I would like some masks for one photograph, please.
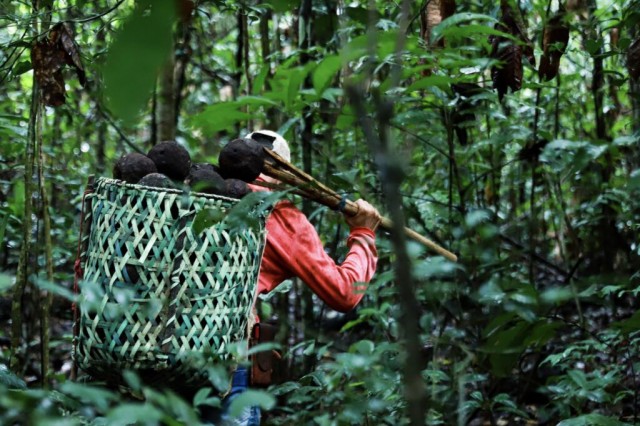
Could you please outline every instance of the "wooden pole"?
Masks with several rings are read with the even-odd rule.
[[[318,181],[314,178],[285,160],[276,153],[265,147],[266,154],[274,161],[266,160],[264,166],[263,173],[275,179],[293,186],[297,189],[296,193],[330,207],[341,211],[350,216],[355,216],[358,212],[358,206],[352,201],[348,200],[327,186]],[[406,236],[420,243],[451,261],[457,262],[457,256],[429,239],[421,235],[408,227],[404,227],[404,232]],[[385,217],[381,217],[380,228],[390,232],[393,228],[393,222]]]

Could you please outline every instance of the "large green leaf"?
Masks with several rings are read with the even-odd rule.
[[[229,414],[232,418],[236,418],[241,414],[243,410],[253,406],[258,406],[265,410],[270,410],[275,407],[276,401],[274,397],[267,392],[249,389],[234,398],[230,405]]]
[[[124,424],[153,425],[157,425],[163,417],[162,411],[150,404],[144,404],[126,403],[118,406],[109,412],[107,419],[111,424]]]
[[[191,125],[200,129],[207,135],[211,135],[223,130],[232,129],[236,123],[250,119],[252,115],[244,111],[240,111],[241,105],[236,102],[221,102],[209,106],[202,112],[194,116],[190,122]]]
[[[173,27],[176,13],[175,2],[169,1],[164,2],[148,0],[142,0],[136,3],[135,9],[118,32],[109,49],[103,70],[105,89],[109,105],[114,114],[126,123],[131,124],[137,119],[137,115],[148,100],[154,86],[159,71],[173,52]]]
[[[96,386],[87,385],[70,381],[67,381],[60,386],[60,392],[77,399],[82,402],[91,404],[101,411],[106,412],[110,404],[118,399],[116,394]]]
[[[0,364],[0,385],[4,386],[10,389],[26,389],[26,383],[20,378],[13,373],[7,368],[5,364]]]
[[[339,56],[335,55],[331,55],[324,58],[318,65],[313,74],[313,84],[317,94],[320,95],[327,87],[332,79],[342,66],[342,62]]]
[[[583,415],[569,419],[564,420],[558,423],[557,426],[620,426],[631,425],[628,423],[622,422],[615,418],[595,413]]]
[[[472,27],[476,30],[482,26],[472,25],[468,26],[460,25],[470,21],[475,21],[496,22],[495,18],[488,15],[473,13],[457,13],[445,19],[436,26],[432,31],[432,40],[436,41],[443,36],[456,37],[469,34],[468,27]],[[486,26],[482,28],[490,29],[491,28]],[[497,33],[500,35],[506,35],[503,33]]]

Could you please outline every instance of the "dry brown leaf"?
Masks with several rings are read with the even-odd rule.
[[[41,89],[43,103],[48,106],[59,106],[65,103],[65,86],[62,74],[62,69],[65,63],[65,59],[64,52],[62,52],[50,44],[48,40],[44,40],[33,45],[31,51],[31,60],[36,79]]]
[[[629,73],[630,77],[634,80],[638,80],[640,77],[640,38],[637,38],[629,47],[627,53],[627,66]]]
[[[500,101],[509,88],[514,92],[519,90],[522,85],[523,68],[522,67],[522,47],[509,40],[499,37],[492,38],[492,52],[491,57],[498,60],[502,63],[492,67],[491,71],[494,90],[496,88]]]
[[[502,31],[506,32],[521,40],[523,45],[522,48],[522,52],[532,66],[535,67],[536,63],[534,53],[533,44],[526,33],[526,29],[523,22],[523,18],[519,9],[511,6],[507,0],[501,0],[501,11],[502,15],[501,20],[503,27]]]
[[[53,27],[50,33],[50,40],[52,44],[57,44],[59,49],[65,53],[66,63],[74,68],[82,86],[85,86],[86,82],[86,77],[80,56],[79,48],[73,37],[73,32],[67,24],[59,23]]]
[[[543,54],[541,58],[540,66],[538,72],[540,78],[549,81],[556,77],[559,68],[560,58],[564,53],[568,44],[569,38],[569,27],[566,23],[565,19],[566,13],[562,8],[555,15],[551,17],[545,26],[543,41]]]
[[[60,23],[53,26],[49,32],[48,38],[34,43],[31,49],[31,60],[37,82],[41,88],[43,103],[48,106],[59,106],[65,103],[65,84],[62,72],[65,65],[69,65],[74,68],[82,85],[86,84],[86,76],[81,61],[78,47],[73,38],[72,32],[66,24]]]

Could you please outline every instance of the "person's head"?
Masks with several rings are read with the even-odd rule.
[[[247,135],[246,137],[252,139],[261,145],[272,150],[284,159],[289,162],[291,158],[289,146],[286,140],[279,134],[270,130],[257,130]]]

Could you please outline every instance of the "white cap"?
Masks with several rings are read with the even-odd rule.
[[[279,155],[284,159],[290,163],[290,156],[291,158],[289,146],[286,140],[279,134],[273,131],[269,130],[260,130],[250,133],[245,137],[255,140],[260,143],[264,145],[268,144],[272,144],[272,150]]]

